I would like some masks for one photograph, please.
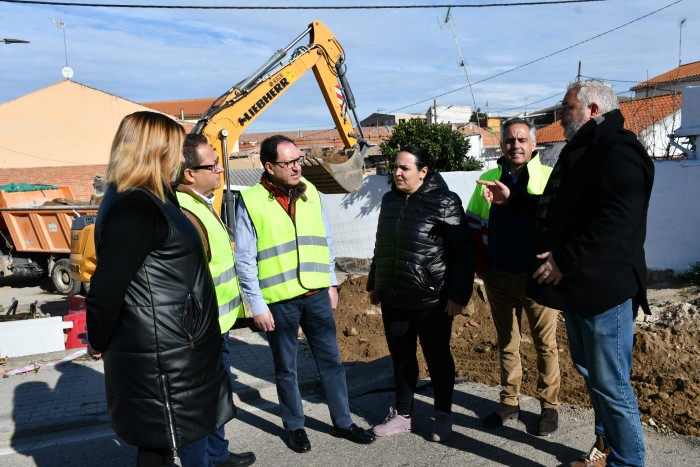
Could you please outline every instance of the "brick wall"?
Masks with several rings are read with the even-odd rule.
[[[15,183],[46,184],[70,187],[74,194],[74,198],[78,200],[89,201],[94,192],[93,182],[95,175],[105,176],[107,165],[85,165],[83,166],[45,167],[37,168],[22,168],[0,169],[0,185]]]

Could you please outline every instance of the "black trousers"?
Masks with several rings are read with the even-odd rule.
[[[137,467],[171,466],[174,466],[174,454],[172,450],[165,448],[157,448],[143,447],[139,446],[137,449]]]
[[[455,380],[455,367],[450,348],[450,342],[453,319],[445,313],[445,304],[441,302],[438,306],[426,310],[410,311],[395,308],[388,304],[382,303],[382,316],[388,347],[392,358],[396,391],[396,409],[398,413],[405,416],[411,414],[418,377],[417,342],[419,338],[428,367],[433,387],[435,409],[450,414]]]

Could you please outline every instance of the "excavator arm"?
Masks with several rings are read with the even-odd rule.
[[[305,73],[312,70],[331,115],[343,141],[349,160],[339,164],[332,164],[315,157],[308,158],[303,169],[304,177],[311,181],[322,193],[345,193],[358,191],[362,184],[362,171],[364,164],[364,154],[368,146],[364,139],[355,111],[355,101],[345,75],[344,51],[332,33],[320,21],[313,21],[306,30],[286,47],[277,51],[262,67],[218,98],[202,116],[191,132],[204,134],[225,163],[225,176],[229,174],[228,166],[229,142],[235,142],[251,123],[271,105]],[[309,39],[308,44],[297,46],[307,35]],[[291,50],[291,58],[284,60]],[[228,180],[224,180],[223,186],[228,186]],[[354,121],[359,133],[355,134]]]
[[[356,114],[354,98],[345,77],[344,51],[330,31],[321,22],[315,21],[285,49],[278,50],[262,67],[218,98],[195,125],[192,132],[205,135],[224,162],[224,182],[216,194],[216,199],[222,200],[222,206],[216,206],[226,224],[232,228],[234,224],[233,194],[223,188],[231,185],[228,179],[229,141],[236,141],[249,125],[303,75],[308,71],[312,70],[336,126],[344,143],[348,160],[339,164],[328,163],[319,158],[307,158],[302,172],[322,193],[342,193],[355,192],[361,188],[365,153],[368,146],[364,139]],[[74,277],[84,283],[87,289],[96,263],[94,251],[93,225],[84,226],[73,223],[71,252],[71,267]],[[302,45],[293,50],[289,59],[285,61],[287,54],[306,36],[310,37],[308,45]],[[352,121],[356,123],[360,135],[355,135]]]

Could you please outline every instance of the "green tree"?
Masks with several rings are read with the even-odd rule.
[[[432,124],[423,119],[410,119],[396,125],[390,138],[380,144],[381,153],[387,158],[389,168],[393,168],[393,162],[401,147],[410,145],[423,147],[431,154],[435,168],[441,172],[458,171],[474,171],[483,169],[483,164],[475,158],[466,156],[469,146],[468,140],[457,131],[453,130],[450,124]]]

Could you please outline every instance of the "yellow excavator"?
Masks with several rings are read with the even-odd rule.
[[[302,174],[323,193],[346,193],[358,191],[362,185],[365,154],[369,146],[365,139],[355,111],[355,101],[346,77],[345,54],[340,44],[327,27],[318,21],[313,21],[306,30],[283,49],[278,50],[263,66],[215,100],[193,128],[192,133],[204,134],[224,163],[223,183],[215,198],[222,201],[222,205],[216,207],[225,223],[233,228],[235,213],[235,195],[227,188],[234,185],[229,178],[229,141],[236,141],[249,125],[308,71],[312,70],[331,115],[345,147],[344,153],[348,160],[341,163],[329,163],[321,157],[306,157]],[[96,265],[93,232],[94,226],[77,217],[71,233],[71,270],[74,278],[82,282],[87,292],[90,279]],[[309,37],[308,44],[298,45],[305,37]],[[291,52],[290,58],[284,59]]]

